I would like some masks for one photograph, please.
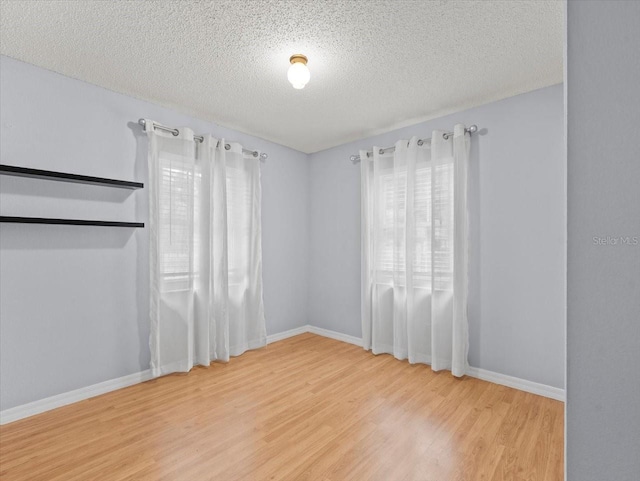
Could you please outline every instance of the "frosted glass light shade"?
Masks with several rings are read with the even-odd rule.
[[[303,89],[310,79],[310,72],[308,68],[304,63],[300,62],[295,62],[290,65],[287,75],[289,81],[295,89]]]

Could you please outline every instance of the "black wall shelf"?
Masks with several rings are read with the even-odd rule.
[[[74,174],[45,170],[13,166],[4,164],[0,164],[0,174],[4,175],[24,177],[93,185],[98,185],[118,188],[131,189],[139,189],[144,187],[143,183]],[[0,223],[42,224],[57,225],[96,226],[114,227],[137,228],[143,228],[145,223],[135,222],[103,221],[93,220],[29,217],[0,216]]]
[[[59,225],[95,226],[117,227],[136,228],[143,228],[145,223],[135,222],[103,221],[93,220],[67,219],[51,218],[29,217],[0,216],[0,223],[40,224]]]
[[[143,183],[82,175],[60,172],[45,170],[13,166],[4,164],[0,164],[0,174],[5,175],[43,179],[84,184],[99,185],[108,186],[117,188],[134,189],[144,188]]]

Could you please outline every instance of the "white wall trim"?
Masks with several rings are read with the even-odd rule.
[[[502,385],[549,398],[565,402],[565,393],[564,389],[559,388],[548,385],[542,384],[527,380],[475,367],[469,367],[467,374],[471,377]]]
[[[0,425],[15,421],[116,390],[120,389],[149,380],[153,378],[150,369],[96,384],[0,411]],[[467,374],[471,377],[506,386],[561,401],[565,401],[565,391],[562,389],[474,367],[470,367]],[[275,342],[305,333],[311,333],[343,342],[362,347],[362,342],[361,338],[310,325],[306,325],[267,336],[267,345]]]
[[[0,411],[0,425],[15,421],[51,410],[113,391],[149,380],[154,378],[150,369],[140,372],[88,386],[64,393],[35,401],[8,409]],[[308,332],[308,326],[305,325],[297,328],[267,336],[267,344]]]
[[[325,337],[352,344],[362,347],[362,339],[357,337],[352,336],[334,331],[314,326],[307,325],[307,332],[319,335]]]
[[[150,369],[136,373],[106,381],[71,391],[35,401],[8,409],[0,411],[0,425],[8,423],[73,403],[84,400],[109,392],[123,388],[152,379],[152,375]]]
[[[267,336],[267,344],[268,344],[292,337],[309,332],[308,329],[309,326],[305,325],[285,331]]]
[[[469,367],[467,374],[468,376],[509,387],[534,394],[561,401],[565,401],[565,390],[560,388],[538,383],[483,369],[474,367]],[[309,325],[308,332],[356,345],[362,346],[362,339],[356,337]]]

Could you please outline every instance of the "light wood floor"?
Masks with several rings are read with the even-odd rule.
[[[172,480],[309,480],[328,481],[365,480],[402,481],[496,480],[561,481],[563,477],[563,403],[471,378],[455,379],[448,372],[434,373],[426,366],[399,361],[388,355],[374,356],[359,347],[305,333],[233,359],[227,364],[214,364],[209,368],[196,368],[187,375],[173,375],[140,384],[0,427],[0,479],[5,480]]]

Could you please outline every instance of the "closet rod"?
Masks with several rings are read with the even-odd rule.
[[[175,136],[179,136],[179,130],[172,128],[153,122],[153,127],[156,129],[171,133]],[[259,156],[262,161],[266,160],[268,158],[268,154],[264,153],[259,154],[258,151],[249,150],[243,148],[243,153],[251,155],[256,158]],[[203,142],[205,136],[198,136],[194,135],[194,140],[199,142]],[[143,127],[145,127],[146,122],[144,118],[139,118],[138,123]],[[230,150],[231,146],[227,143],[225,146],[225,150]]]
[[[473,134],[478,131],[477,125],[472,125],[465,129],[465,133]],[[396,147],[389,147],[378,150],[381,155],[385,153],[394,151]],[[351,155],[350,159],[353,164],[360,162],[361,158],[360,155]],[[426,139],[419,139],[417,143],[420,146],[427,142],[431,141],[431,137]],[[453,135],[453,132],[445,132],[442,137],[446,140]],[[373,154],[372,150],[366,152],[367,157],[369,157]]]

